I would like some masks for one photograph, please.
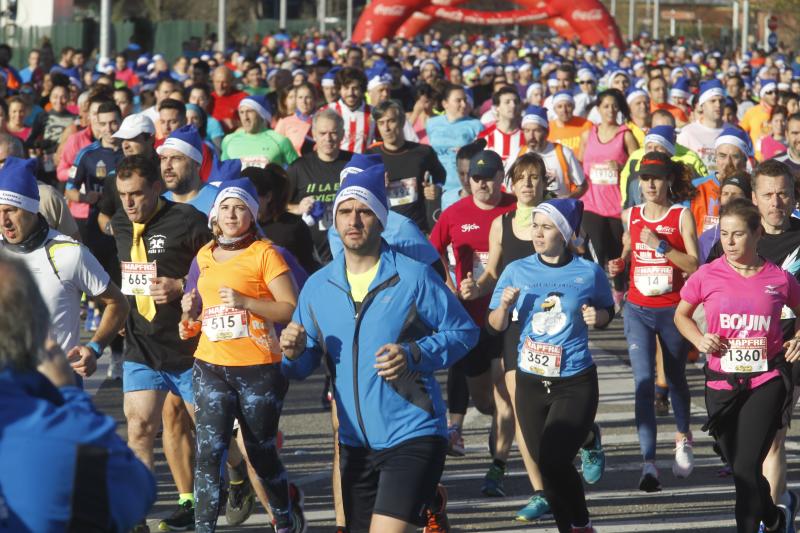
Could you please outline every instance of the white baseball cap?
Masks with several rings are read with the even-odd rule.
[[[132,139],[143,133],[150,135],[155,135],[155,127],[151,119],[142,113],[138,113],[130,115],[124,119],[118,131],[113,136],[114,138],[123,139]]]

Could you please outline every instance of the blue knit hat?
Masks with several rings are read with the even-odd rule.
[[[215,160],[215,164],[209,176],[208,182],[212,184],[219,184],[242,177],[241,176],[242,164],[240,159],[230,159],[223,161]]]
[[[557,227],[567,243],[572,242],[573,236],[578,233],[581,224],[584,208],[583,201],[569,198],[562,199],[551,199],[539,204],[533,211],[535,213],[541,213],[547,215]]]
[[[346,200],[355,199],[367,205],[381,222],[383,228],[386,228],[389,208],[386,195],[385,178],[385,168],[382,162],[371,166],[361,171],[347,174],[342,182],[334,203],[334,218],[340,204]]]
[[[246,108],[255,110],[257,113],[264,121],[269,122],[272,117],[271,106],[265,96],[258,96],[255,95],[251,96],[247,96],[240,101],[238,105],[238,109]]]
[[[715,149],[724,144],[729,144],[736,147],[747,157],[754,157],[754,152],[751,140],[748,134],[743,130],[734,126],[728,125],[723,130],[715,142]]]
[[[36,166],[36,159],[23,159],[9,156],[0,170],[0,205],[11,205],[33,213],[38,213],[40,199],[37,181],[34,173]]]
[[[549,130],[549,123],[547,115],[547,110],[540,106],[529,105],[526,109],[522,118],[522,125],[529,124],[535,124]]]
[[[361,172],[375,165],[383,165],[382,155],[378,154],[361,154],[355,153],[341,171],[339,177],[341,183],[348,175]]]
[[[676,138],[675,127],[668,125],[660,125],[650,129],[645,137],[644,144],[646,145],[651,142],[657,143],[667,149],[670,155],[675,155],[676,147]]]
[[[688,100],[692,96],[689,87],[689,81],[684,77],[677,79],[670,91],[670,97],[675,98],[683,98]]]
[[[236,198],[244,202],[247,206],[254,221],[258,219],[259,204],[258,199],[258,194],[255,186],[249,178],[237,178],[225,181],[221,184],[212,208],[209,214],[209,226],[211,226],[211,220],[217,218],[220,205],[227,199],[232,198]]]
[[[166,149],[171,149],[179,151],[199,164],[202,164],[203,159],[202,150],[203,142],[196,128],[191,125],[186,125],[172,132],[162,145],[157,148],[158,155],[162,155],[162,152]]]
[[[701,83],[697,103],[697,105],[701,105],[710,99],[716,96],[725,97],[725,91],[721,82],[717,79],[713,79]]]

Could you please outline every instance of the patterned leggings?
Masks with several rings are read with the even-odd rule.
[[[220,505],[220,471],[223,455],[231,440],[234,419],[238,419],[248,456],[255,471],[264,483],[269,499],[269,503],[279,528],[291,525],[287,474],[276,450],[276,436],[284,398],[288,388],[288,382],[281,372],[280,363],[238,367],[215,365],[196,359],[193,370],[193,383],[195,399],[196,439],[195,493],[196,501],[196,532],[203,533],[215,531]]]

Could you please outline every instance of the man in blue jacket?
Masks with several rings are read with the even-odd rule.
[[[449,367],[466,354],[478,341],[478,328],[432,268],[393,251],[381,237],[388,215],[383,165],[375,165],[346,177],[334,202],[334,222],[345,252],[311,277],[301,292],[293,320],[281,335],[284,369],[289,378],[302,379],[311,374],[324,356],[335,378],[335,397],[339,418],[343,504],[349,531],[355,533],[371,529],[388,533],[413,531],[415,526],[423,525],[433,511],[427,508],[434,498],[444,465],[447,442],[446,408],[433,372]]]
[[[116,433],[116,424],[113,419],[96,411],[88,395],[75,385],[74,374],[60,348],[51,341],[45,346],[50,321],[46,306],[30,273],[21,262],[0,253],[0,328],[0,472],[0,533],[52,533],[72,531],[125,532],[144,519],[156,496],[156,486],[153,476]]]

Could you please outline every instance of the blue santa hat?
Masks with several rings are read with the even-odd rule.
[[[549,123],[547,115],[547,110],[540,106],[529,105],[526,109],[522,119],[522,125],[531,124],[539,125],[549,131]]]
[[[178,151],[190,158],[201,165],[203,160],[202,150],[203,142],[197,129],[192,125],[188,125],[180,128],[171,133],[161,146],[156,149],[158,155],[162,155],[165,149],[173,149]]]
[[[688,100],[691,96],[689,89],[689,83],[688,79],[682,77],[677,80],[670,91],[670,98],[683,98]]]
[[[25,159],[9,156],[0,170],[0,205],[10,205],[34,213],[38,212],[40,199],[37,181],[35,176],[36,160],[32,159]]]
[[[272,117],[272,114],[270,110],[271,107],[265,96],[250,95],[244,98],[238,103],[238,109],[250,109],[255,110],[258,115],[266,122],[270,121]]]
[[[254,221],[258,219],[259,204],[258,199],[258,194],[255,186],[249,178],[237,178],[222,182],[219,189],[212,208],[209,213],[209,227],[211,227],[213,219],[217,218],[219,208],[223,201],[231,198],[235,198],[240,200],[246,204]]]
[[[389,208],[386,192],[385,181],[385,168],[382,162],[367,167],[363,170],[347,174],[342,182],[334,203],[334,218],[340,204],[346,200],[355,199],[369,207],[380,221],[383,228],[386,228]]]
[[[725,97],[725,91],[720,80],[716,79],[712,79],[701,83],[698,96],[697,105],[701,105],[712,98],[719,96],[720,97]]]
[[[373,166],[383,164],[382,156],[379,154],[361,154],[355,153],[341,171],[339,177],[341,183],[348,175],[361,172]]]
[[[650,129],[645,137],[644,142],[645,145],[652,142],[664,147],[668,151],[670,155],[675,155],[676,147],[676,135],[674,126],[664,125],[660,125]]]
[[[567,243],[572,242],[575,235],[579,232],[584,208],[583,201],[569,198],[563,198],[561,199],[553,199],[545,201],[534,208],[533,213],[541,213],[549,217],[557,227]]]
[[[562,101],[566,101],[574,104],[574,97],[570,92],[565,90],[561,90],[554,94],[552,98],[552,104],[554,108],[557,103]]]
[[[324,74],[321,81],[321,87],[331,87],[335,86],[335,78],[337,73],[340,69],[340,67],[334,67]]]
[[[209,184],[219,186],[221,183],[230,181],[241,177],[242,164],[240,159],[231,159],[223,161],[215,159],[215,164],[211,171],[208,180]]]
[[[649,96],[647,92],[640,88],[634,87],[630,87],[626,93],[626,100],[629,105],[638,98],[642,97],[649,98]]]
[[[736,147],[747,157],[754,157],[754,152],[751,140],[747,133],[737,127],[729,125],[725,127],[715,142],[715,149],[724,144],[732,145]]]

